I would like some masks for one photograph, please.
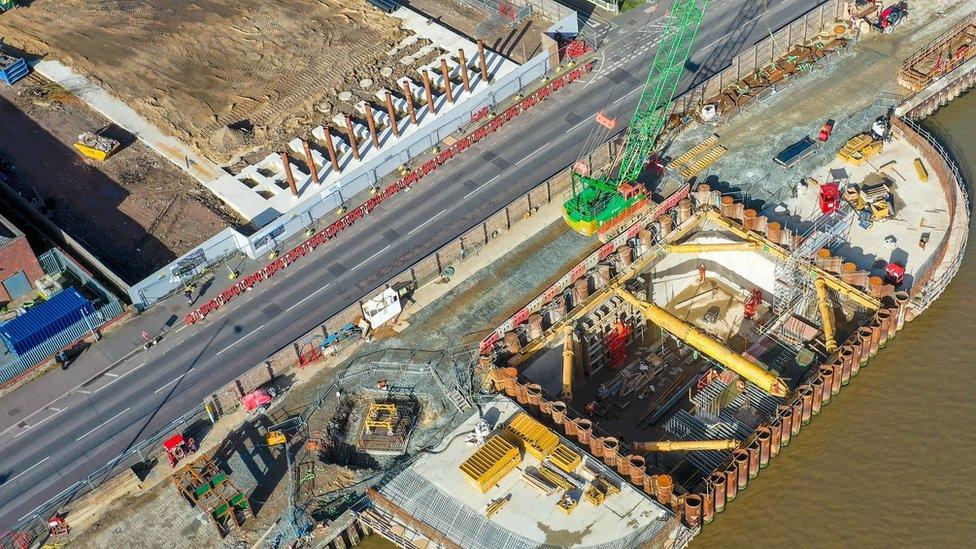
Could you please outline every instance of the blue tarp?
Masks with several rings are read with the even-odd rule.
[[[0,335],[9,350],[18,355],[26,353],[62,331],[83,319],[83,313],[90,316],[95,312],[92,303],[86,299],[74,288],[69,288],[57,294],[47,301],[31,308],[24,314],[0,326]]]

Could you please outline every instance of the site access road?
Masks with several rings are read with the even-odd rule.
[[[594,71],[581,81],[558,92],[419,182],[413,189],[390,200],[348,230],[266,282],[228,304],[199,324],[173,330],[155,347],[124,360],[88,384],[65,393],[47,394],[30,383],[0,401],[0,532],[27,517],[39,505],[192,408],[202,400],[412,264],[463,233],[528,190],[572,164],[585,149],[598,144],[594,114],[601,110],[625,125],[635,107],[660,34],[662,14],[647,6],[619,15],[602,40]],[[756,0],[714,0],[704,20],[690,65],[720,70],[735,55],[812,8],[803,0],[769,1],[767,15],[753,9]],[[63,375],[102,371],[110,364],[84,364],[83,354],[75,371],[46,374]],[[180,318],[186,309],[181,297],[159,304]],[[159,313],[146,314],[133,322],[151,322]],[[144,328],[154,333],[160,328],[158,320]],[[691,74],[678,91],[689,88]]]

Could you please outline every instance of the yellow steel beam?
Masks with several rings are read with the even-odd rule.
[[[833,312],[827,292],[827,286],[824,278],[818,278],[814,281],[818,302],[818,307],[821,315],[826,349],[828,353],[832,353],[837,349],[837,345],[835,337],[835,321]]]
[[[810,264],[808,274],[823,279],[825,284],[843,296],[869,309],[876,310],[880,308],[881,302],[819,267]],[[714,210],[709,210],[707,214],[708,219],[721,226],[726,230],[742,238],[759,243],[762,250],[782,260],[787,260],[791,254],[779,245],[770,241],[760,234],[746,230]]]
[[[683,451],[710,450],[726,450],[738,448],[740,442],[732,439],[718,439],[717,440],[683,441],[636,442],[631,445],[632,449],[635,453],[662,452]]]
[[[788,388],[784,381],[757,363],[733,351],[693,325],[682,320],[655,304],[641,300],[623,288],[615,285],[614,289],[618,295],[642,312],[645,317],[684,342],[710,357],[720,364],[730,369],[770,394],[777,396],[786,396]]]
[[[573,334],[574,330],[572,324],[565,324],[564,329],[563,369],[562,374],[562,397],[564,401],[569,402],[572,398],[573,384],[574,351]]]
[[[751,241],[746,242],[724,243],[704,243],[668,244],[663,246],[664,251],[668,253],[697,253],[716,252],[739,251],[754,251],[760,247],[759,243]]]
[[[574,310],[554,324],[539,338],[530,342],[514,357],[509,362],[509,367],[516,367],[553,342],[566,323],[572,325],[579,319],[585,316],[604,303],[612,293],[607,286],[591,294],[582,307]],[[621,283],[632,278],[638,274],[662,253],[659,248],[657,253],[650,251],[631,264],[627,271],[617,276],[617,282]],[[693,216],[691,221],[669,234],[667,240],[674,241],[684,237],[705,218],[705,212],[696,212]]]

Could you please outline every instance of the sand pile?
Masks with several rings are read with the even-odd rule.
[[[249,152],[274,150],[303,131],[327,121],[340,109],[335,98],[339,91],[356,89],[361,78],[378,73],[381,67],[393,67],[395,79],[411,70],[385,53],[408,34],[397,19],[378,11],[363,0],[285,0],[263,1],[219,0],[123,0],[92,2],[88,0],[34,0],[29,6],[0,16],[0,33],[10,45],[34,54],[52,56],[95,80],[168,133],[192,145],[216,162],[224,164]],[[409,50],[402,50],[398,56],[407,55],[426,44],[421,39]]]

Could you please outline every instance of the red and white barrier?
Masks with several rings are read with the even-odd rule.
[[[184,321],[186,325],[194,324],[262,281],[271,277],[330,239],[369,213],[380,204],[411,185],[475,143],[497,130],[507,122],[548,97],[551,93],[584,76],[591,71],[592,63],[588,63],[558,77],[466,136],[373,196],[364,203],[348,212],[344,216],[261,269],[240,281],[185,316]]]

